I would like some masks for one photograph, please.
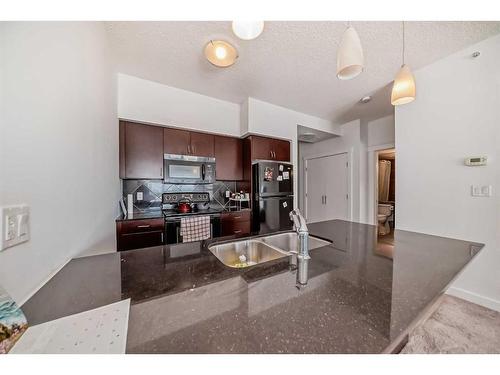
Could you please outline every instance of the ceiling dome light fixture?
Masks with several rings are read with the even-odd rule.
[[[391,96],[391,104],[395,106],[409,103],[415,100],[416,94],[416,87],[414,77],[408,65],[405,64],[405,26],[403,20],[403,40],[402,57],[403,63],[401,67],[395,78],[393,85]]]
[[[364,70],[364,58],[363,51],[360,39],[356,31],[352,26],[348,25],[347,29],[344,32],[337,54],[337,78],[341,80],[348,80],[356,77]]]
[[[228,67],[234,64],[238,57],[238,53],[235,47],[225,41],[219,40],[211,41],[205,46],[204,52],[207,59],[210,63],[218,67]]]
[[[239,38],[243,40],[251,40],[257,38],[262,32],[264,28],[264,21],[232,21],[232,27],[233,33]]]

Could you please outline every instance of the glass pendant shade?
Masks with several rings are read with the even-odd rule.
[[[346,80],[354,78],[362,72],[364,68],[364,57],[360,39],[356,31],[353,27],[349,26],[344,32],[337,55],[337,77],[342,80]]]
[[[234,64],[238,57],[238,53],[235,47],[229,43],[221,40],[214,41],[210,41],[205,47],[204,53],[208,61],[214,65],[218,67],[228,67]]]
[[[416,87],[414,77],[410,69],[407,65],[403,65],[397,74],[394,81],[391,96],[391,104],[395,106],[405,104],[412,102],[415,98],[416,94]]]
[[[233,33],[239,38],[243,40],[251,40],[257,38],[262,32],[264,28],[264,21],[232,21],[232,27]]]

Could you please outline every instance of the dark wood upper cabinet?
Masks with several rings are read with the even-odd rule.
[[[169,128],[164,128],[164,153],[170,154],[191,155],[209,157],[214,157],[214,135]]]
[[[158,127],[154,126],[125,122],[121,122],[119,139],[120,141],[120,177],[127,179],[163,179],[163,129]]]
[[[252,160],[260,159],[269,160],[273,160],[289,162],[290,160],[290,143],[291,142],[287,141],[259,136],[250,136]]]
[[[194,132],[190,132],[190,154],[198,156],[210,157],[214,157],[214,135],[202,133]]]
[[[259,159],[268,160],[272,160],[272,139],[264,137],[256,136],[251,136],[251,148],[252,160]]]
[[[274,158],[275,160],[289,162],[290,160],[290,142],[284,140],[274,139],[272,143],[273,143],[273,148]]]
[[[187,155],[190,154],[190,132],[188,131],[176,129],[167,128],[163,128],[163,135],[164,153],[171,154]]]
[[[232,180],[237,181],[243,179],[243,141],[237,138],[222,136],[215,136],[214,145],[215,143],[216,173],[216,180]]]

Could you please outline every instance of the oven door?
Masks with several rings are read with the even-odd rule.
[[[207,184],[214,183],[215,177],[215,158],[201,157],[182,155],[165,154],[164,157],[164,182],[172,184]]]
[[[182,237],[180,234],[180,217],[174,217],[170,218],[165,218],[165,244],[171,244],[182,243]],[[210,215],[211,231],[211,238],[216,238],[221,236],[221,228],[220,215]]]

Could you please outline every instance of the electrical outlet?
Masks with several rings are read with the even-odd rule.
[[[136,197],[137,201],[142,201],[143,199],[143,192],[137,192]]]
[[[228,189],[225,193],[225,197],[227,198],[230,198],[231,193]]]

